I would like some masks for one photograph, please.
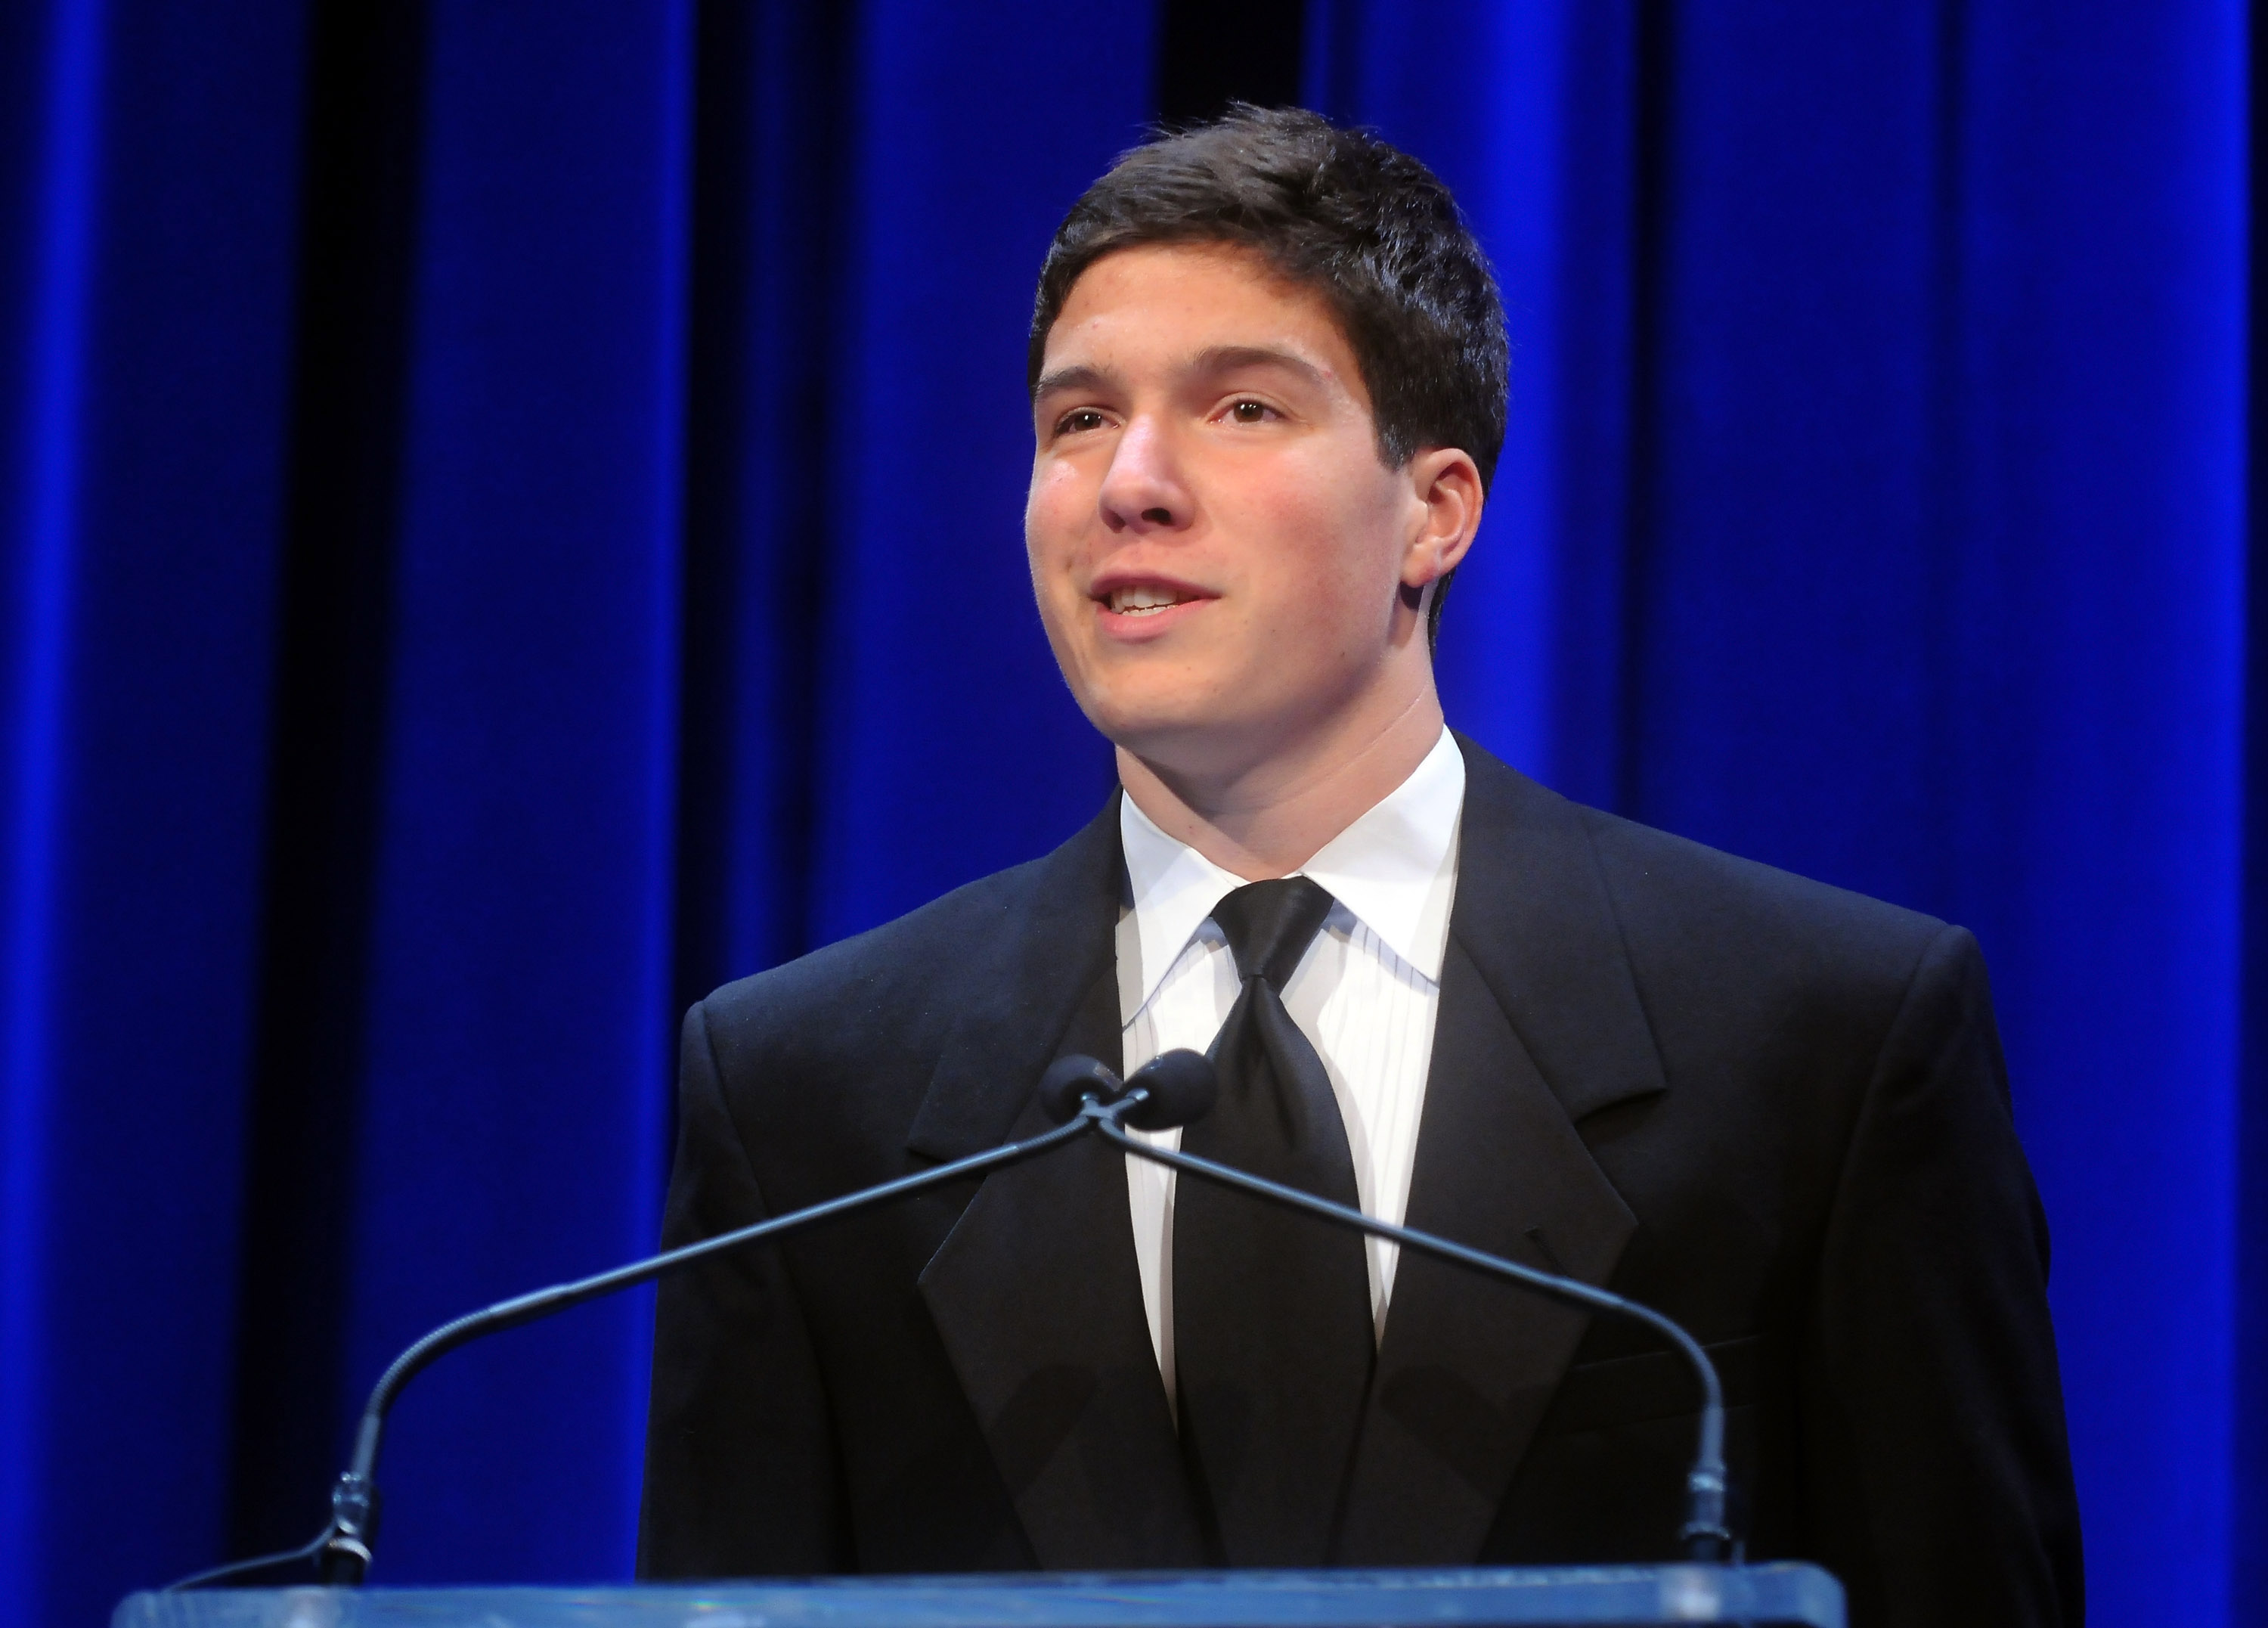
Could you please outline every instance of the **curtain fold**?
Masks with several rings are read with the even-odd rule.
[[[0,877],[7,927],[0,958],[0,1614],[19,1622],[102,1621],[125,1580],[199,1563],[224,1543],[245,1105],[250,1064],[291,329],[300,18],[294,6],[246,1],[204,11],[129,4],[18,8],[9,75],[33,78],[12,112],[4,375],[9,503],[0,554]]]

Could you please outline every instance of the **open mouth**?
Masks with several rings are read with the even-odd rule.
[[[1157,615],[1197,596],[1163,585],[1144,584],[1115,587],[1102,600],[1108,609],[1118,615],[1138,617]]]

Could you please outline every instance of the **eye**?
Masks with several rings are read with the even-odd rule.
[[[1277,416],[1275,410],[1264,403],[1253,399],[1243,399],[1233,402],[1227,410],[1233,423],[1256,425]]]
[[[1101,428],[1105,421],[1102,415],[1096,409],[1089,408],[1074,409],[1059,419],[1055,425],[1055,434],[1059,435],[1081,433]]]

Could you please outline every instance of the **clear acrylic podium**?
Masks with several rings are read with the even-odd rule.
[[[1690,1565],[1357,1572],[1077,1574],[826,1580],[814,1582],[572,1588],[510,1587],[219,1590],[130,1595],[115,1610],[112,1628],[1455,1628],[1492,1625],[1712,1624],[1800,1624],[1803,1628],[1845,1628],[1843,1589],[1827,1572],[1807,1564]]]

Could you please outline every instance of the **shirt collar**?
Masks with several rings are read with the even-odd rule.
[[[1402,785],[1339,833],[1296,873],[1314,879],[1408,964],[1438,983],[1441,973],[1454,885],[1454,851],[1466,776],[1462,755],[1446,727],[1430,752]],[[1243,881],[1156,826],[1129,798],[1121,798],[1120,824],[1140,959],[1139,998],[1128,1010],[1145,1005],[1221,898]]]

